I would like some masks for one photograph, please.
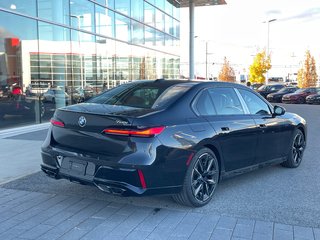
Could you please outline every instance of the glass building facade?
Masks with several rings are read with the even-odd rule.
[[[179,2],[174,0],[42,0],[0,0],[0,129],[23,125],[46,122],[50,119],[55,109],[70,104],[77,104],[105,90],[127,82],[138,80],[163,78],[168,79],[175,79],[179,77],[179,67],[180,59],[179,54],[180,24],[179,17],[180,9]]]

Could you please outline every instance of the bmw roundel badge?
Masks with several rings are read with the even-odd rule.
[[[80,127],[84,127],[86,124],[86,118],[84,116],[80,116],[78,120],[78,123]]]

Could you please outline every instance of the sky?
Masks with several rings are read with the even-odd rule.
[[[317,65],[318,75],[320,75],[320,0],[226,0],[226,5],[203,7],[196,7],[195,12],[195,56],[195,75],[205,75],[205,59],[206,53],[205,46],[207,41],[208,47],[208,68],[209,76],[217,75],[224,57],[228,59],[233,66],[237,73],[247,73],[249,65],[252,63],[254,55],[260,50],[267,49],[268,29],[267,21],[273,19],[277,20],[269,23],[269,49],[273,67],[269,72],[269,76],[278,76],[283,77],[290,73],[296,72],[300,62],[303,61],[305,52],[308,49],[315,58]],[[182,8],[180,14],[181,36],[180,40],[181,50],[181,70],[184,75],[188,75],[187,69],[188,56],[189,22],[189,12],[188,8]]]

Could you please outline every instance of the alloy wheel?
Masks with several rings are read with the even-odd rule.
[[[207,201],[212,195],[217,185],[218,181],[219,171],[216,162],[215,158],[209,153],[204,153],[199,156],[192,170],[191,179],[191,186],[193,195],[198,201],[203,202]]]
[[[298,165],[301,162],[304,149],[305,145],[304,136],[299,132],[295,137],[293,142],[292,153],[293,160],[294,164]]]

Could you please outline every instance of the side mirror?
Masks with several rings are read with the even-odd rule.
[[[279,116],[284,115],[286,110],[284,110],[286,109],[280,106],[276,105],[275,107],[274,105],[274,110],[273,115],[275,116]]]

